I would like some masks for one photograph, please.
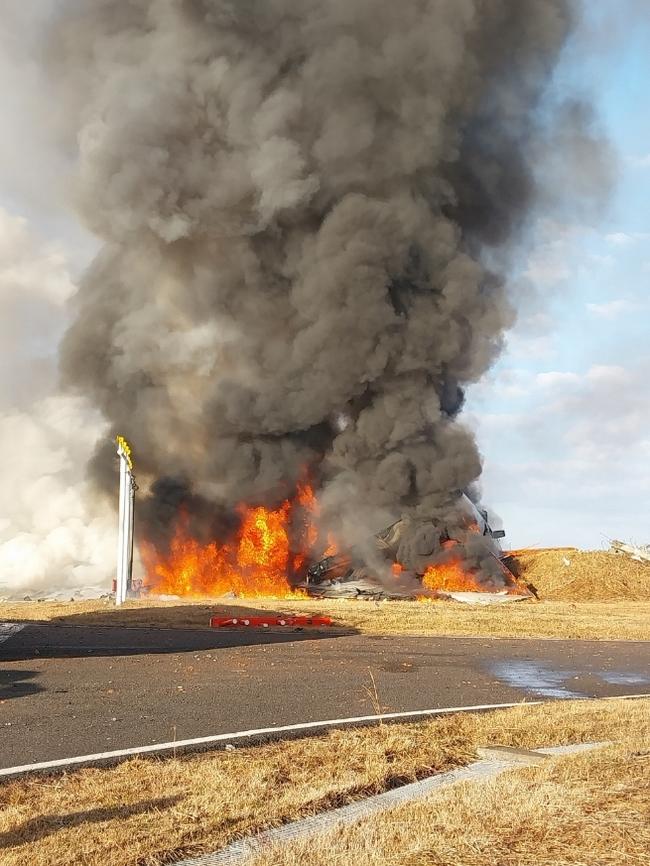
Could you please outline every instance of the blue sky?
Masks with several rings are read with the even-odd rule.
[[[478,435],[485,462],[484,493],[487,504],[501,517],[512,546],[569,544],[592,548],[607,545],[608,538],[621,537],[650,542],[650,409],[647,402],[650,377],[650,224],[650,114],[647,110],[647,92],[650,79],[650,15],[637,13],[642,7],[631,1],[614,4],[586,3],[586,25],[566,51],[554,82],[557,92],[573,87],[591,97],[600,125],[612,143],[617,159],[616,183],[607,204],[582,221],[572,216],[539,213],[527,262],[522,269],[537,301],[524,304],[518,324],[508,339],[508,349],[487,380],[471,390],[468,402],[469,418]]]

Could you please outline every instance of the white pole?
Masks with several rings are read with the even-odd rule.
[[[117,452],[120,458],[120,482],[118,530],[117,567],[116,592],[115,602],[118,607],[126,601],[131,574],[132,549],[133,537],[133,512],[135,484],[131,469],[132,469],[129,444],[121,437],[117,437]]]
[[[130,470],[129,477],[129,524],[128,522],[129,531],[127,551],[128,558],[127,565],[127,589],[131,591],[132,587],[133,550],[134,542],[134,514],[135,494],[137,487],[133,473]]]
[[[128,574],[128,554],[129,532],[129,473],[127,468],[125,474],[123,501],[123,512],[122,541],[120,571],[121,576],[120,585],[120,604],[124,603],[127,596]]]
[[[120,454],[120,482],[119,505],[118,530],[117,569],[116,594],[115,601],[118,606],[122,604],[124,599],[124,592],[123,588],[125,579],[124,568],[125,528],[127,486],[128,482],[128,468],[125,460],[120,448],[118,448],[118,454]]]

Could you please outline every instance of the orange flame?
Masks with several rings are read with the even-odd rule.
[[[180,513],[168,553],[161,554],[152,543],[146,541],[141,544],[141,555],[145,571],[144,587],[157,593],[184,596],[217,596],[232,593],[238,596],[251,598],[296,596],[305,594],[293,589],[290,582],[290,573],[297,573],[305,563],[309,552],[318,543],[318,531],[314,521],[319,508],[313,490],[307,482],[298,486],[294,502],[287,500],[274,510],[263,507],[238,506],[241,522],[235,538],[222,544],[215,541],[204,545],[189,532],[189,516],[185,513]],[[299,528],[300,550],[292,552],[289,529],[296,505],[300,507],[302,524]]]
[[[339,553],[339,547],[337,542],[332,533],[327,533],[327,547],[323,553],[323,557],[328,557],[333,556]]]
[[[429,566],[422,578],[423,585],[429,590],[433,591],[454,592],[479,592],[494,591],[494,589],[482,582],[480,573],[476,570],[468,568],[459,552],[453,553],[453,549],[459,544],[455,540],[450,540],[443,543],[442,547],[449,553],[446,561],[438,564]],[[529,591],[523,582],[519,581],[502,562],[498,560],[504,579],[504,588],[509,594],[518,595],[529,595]]]
[[[457,546],[457,542],[450,540],[443,543],[442,547],[448,551],[448,557],[446,561],[439,564],[429,566],[423,576],[423,585],[428,589],[434,591],[479,591],[483,590],[475,576],[465,568],[461,556],[451,552]]]
[[[285,501],[276,509],[240,505],[237,510],[240,517],[239,528],[233,537],[223,542],[200,543],[191,533],[189,515],[183,511],[179,513],[174,534],[167,551],[161,553],[152,542],[145,541],[140,544],[141,556],[145,571],[144,589],[161,594],[194,597],[216,597],[227,594],[251,598],[273,598],[304,597],[305,593],[292,587],[292,576],[300,574],[309,560],[338,554],[339,546],[330,532],[325,539],[320,536],[317,524],[320,513],[319,503],[312,487],[307,481],[298,485],[294,499]],[[452,540],[442,544],[447,552],[446,561],[427,569],[422,579],[424,589],[431,591],[486,591],[479,575],[466,567],[459,553],[453,550],[458,542]],[[502,566],[509,592],[517,592],[519,588],[516,579]],[[405,569],[397,561],[391,567],[396,579]]]
[[[428,567],[423,577],[423,585],[428,589],[434,591],[438,590],[450,592],[459,591],[474,591],[485,592],[485,587],[481,585],[475,577],[464,569],[460,560],[453,560],[446,563]]]

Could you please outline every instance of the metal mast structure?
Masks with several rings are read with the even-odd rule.
[[[131,455],[131,449],[127,441],[119,435],[116,439],[117,450],[120,460],[120,483],[118,529],[117,572],[115,602],[118,607],[123,604],[131,588],[132,576],[133,546],[134,514],[134,505],[136,486]]]

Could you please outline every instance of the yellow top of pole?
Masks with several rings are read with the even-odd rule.
[[[133,468],[133,464],[131,454],[131,448],[129,444],[125,438],[119,435],[116,437],[116,441],[118,453],[124,456],[127,462],[129,469],[132,470]]]

